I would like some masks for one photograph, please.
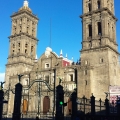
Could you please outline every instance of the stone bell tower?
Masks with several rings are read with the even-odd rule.
[[[114,15],[114,1],[112,0],[105,0],[107,1],[101,0],[84,0],[83,3],[83,15],[81,16],[83,21],[83,43],[82,41],[83,50],[85,49],[89,49],[107,45],[112,47],[112,49],[117,50],[116,37],[116,22],[117,20]]]
[[[29,8],[28,3],[28,1],[26,0],[24,0],[23,7],[20,8],[18,12],[16,12],[11,16],[12,22],[12,26],[11,35],[9,36],[9,40],[10,44],[9,51],[8,61],[6,65],[5,81],[5,85],[4,87],[6,90],[10,88],[14,88],[16,83],[18,83],[18,80],[17,75],[28,71],[31,71],[34,64],[35,59],[36,55],[36,48],[38,40],[37,41],[36,35],[37,31],[38,17],[31,12],[33,11]],[[10,101],[13,101],[12,95],[12,93],[10,97],[9,95],[8,109],[8,113],[9,111],[11,115],[12,114],[11,111],[12,111],[11,104],[14,103]]]
[[[81,93],[87,95],[89,98],[92,92],[97,99],[101,98],[105,99],[105,95],[104,92],[108,92],[109,85],[115,85],[120,84],[120,82],[118,79],[119,66],[118,61],[118,56],[119,54],[117,50],[116,33],[116,22],[117,20],[114,13],[114,0],[83,0],[83,13],[80,17],[82,18],[82,32],[83,30],[81,57],[81,65],[87,68],[81,72],[82,76],[80,80],[78,81],[78,85],[82,87],[78,89],[80,90],[83,86],[79,84],[83,82],[85,87],[83,88],[87,90],[87,92],[85,92]]]

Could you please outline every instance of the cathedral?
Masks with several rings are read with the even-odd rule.
[[[82,20],[82,41],[80,41],[82,44],[82,48],[80,51],[80,60],[76,63],[66,57],[64,58],[61,51],[60,55],[58,55],[49,47],[45,48],[45,52],[37,59],[36,55],[36,51],[38,40],[36,37],[37,31],[37,26],[39,19],[37,16],[35,16],[30,8],[27,0],[24,0],[23,6],[15,13],[11,15],[12,23],[12,29],[11,34],[9,37],[10,45],[8,59],[6,66],[5,81],[4,90],[8,90],[5,98],[9,103],[4,105],[3,115],[5,115],[8,117],[12,117],[14,102],[14,91],[15,85],[19,82],[18,75],[23,75],[20,82],[23,86],[23,89],[21,103],[21,113],[24,114],[40,113],[40,114],[44,113],[45,114],[55,112],[54,105],[54,87],[60,84],[63,86],[65,92],[64,97],[64,101],[68,103],[64,111],[66,115],[70,114],[72,108],[71,107],[70,96],[76,87],[77,89],[77,97],[80,98],[84,95],[86,98],[90,98],[92,93],[98,101],[101,98],[104,102],[105,96],[105,92],[109,92],[109,86],[114,86],[120,85],[119,74],[120,76],[119,53],[117,49],[118,46],[116,42],[116,23],[117,19],[114,13],[114,0],[83,0],[83,12],[80,17]],[[74,72],[77,71],[77,74]],[[38,81],[41,80],[41,82]]]

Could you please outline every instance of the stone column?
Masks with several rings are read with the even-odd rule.
[[[109,28],[109,33],[108,33],[111,39],[112,37],[112,24],[110,20],[109,26],[108,30]]]
[[[86,35],[87,37],[86,28],[86,20],[84,18],[82,22],[83,22],[83,27],[82,25],[83,29],[83,40],[84,42],[87,38]]]
[[[113,38],[115,43],[117,43],[116,38],[116,22],[112,23],[114,24],[114,34]]]
[[[108,36],[108,18],[106,17],[104,17],[104,27],[105,31],[104,29],[104,35],[107,36]],[[103,15],[107,16],[107,12],[106,14]]]
[[[91,99],[91,114],[94,115],[95,115],[95,98],[92,94]]]
[[[19,34],[19,19],[17,19],[16,31],[17,34]]]
[[[32,21],[30,19],[29,24],[29,34],[32,35]]]
[[[92,19],[92,37],[94,40],[96,35],[95,24],[96,24],[95,21],[95,16],[93,15],[91,19]]]

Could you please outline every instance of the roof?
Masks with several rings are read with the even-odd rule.
[[[27,11],[31,13],[32,13],[32,11],[29,7],[28,5],[28,1],[26,0],[25,0],[23,4],[23,7],[20,8],[19,11]]]

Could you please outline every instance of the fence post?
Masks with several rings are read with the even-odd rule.
[[[77,101],[76,103],[77,96],[77,92],[75,90],[71,95],[72,107],[72,111],[71,120],[74,120],[76,118],[77,114]]]
[[[59,85],[56,87],[56,112],[55,119],[58,120],[63,120],[64,118],[64,111],[63,113],[64,107],[64,93],[63,86]]]
[[[91,115],[95,115],[95,98],[92,93],[91,100]]]
[[[0,120],[2,120],[2,115],[3,109],[3,105],[4,93],[2,89],[0,91]]]
[[[117,96],[117,115],[120,115],[120,100]]]
[[[82,97],[83,101],[83,109],[85,115],[85,101],[86,97],[84,96]]]
[[[100,103],[100,115],[101,113],[101,101],[102,103],[101,97],[99,101]]]
[[[105,102],[106,114],[107,115],[109,115],[109,101],[106,96]]]
[[[21,109],[21,105],[22,91],[22,85],[19,83],[15,85],[15,91],[14,104],[14,108],[12,120],[20,120],[21,115],[20,111]]]

